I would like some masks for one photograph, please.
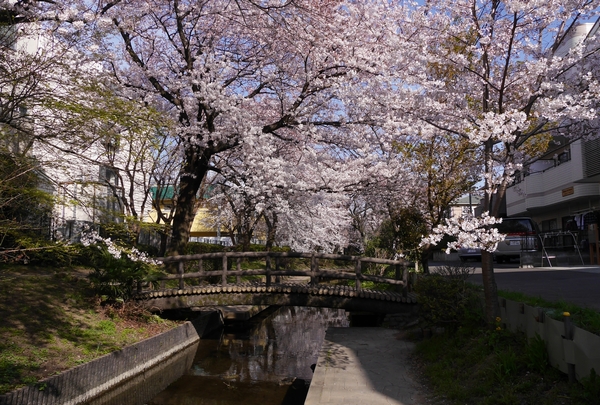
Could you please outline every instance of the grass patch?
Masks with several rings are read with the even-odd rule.
[[[175,322],[165,321],[130,304],[122,306],[101,306],[90,287],[85,271],[74,269],[56,271],[32,266],[4,266],[0,271],[0,318],[2,322],[0,329],[0,394],[37,381],[164,331],[176,326]]]
[[[456,319],[455,327],[446,327],[444,333],[435,335],[431,338],[417,342],[416,363],[435,396],[431,403],[468,405],[557,404],[567,405],[600,404],[600,378],[594,373],[582,381],[569,384],[567,375],[550,365],[546,345],[539,335],[529,339],[524,333],[515,333],[502,328],[500,318],[493,327],[485,326],[481,314],[476,309],[477,305],[468,305],[464,308],[466,313]],[[480,295],[481,287],[469,284],[467,289],[448,289],[449,281],[441,282],[436,278],[430,276],[419,280],[422,286],[424,279],[426,288],[420,288],[420,301],[438,303],[429,309],[421,307],[421,320],[428,326],[439,326],[444,324],[436,321],[456,306],[454,301],[465,293]],[[600,332],[600,314],[596,311],[563,302],[550,302],[518,293],[499,291],[501,297],[544,309],[548,316],[561,320],[564,312],[570,312],[573,322],[582,328],[594,333]],[[461,268],[455,268],[452,273],[460,273]]]
[[[567,376],[549,365],[544,342],[538,338],[528,340],[524,334],[516,334],[503,330],[493,330],[482,328],[465,328],[461,327],[454,332],[435,336],[417,343],[416,356],[423,375],[440,401],[445,404],[509,405],[520,404],[560,404],[569,405],[598,403],[598,378],[582,383],[569,384]]]

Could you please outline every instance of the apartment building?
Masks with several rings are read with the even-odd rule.
[[[543,231],[576,230],[584,230],[589,223],[596,223],[598,210],[600,212],[600,139],[586,141],[578,140],[572,143],[550,151],[544,158],[539,160],[517,175],[515,182],[507,191],[506,195],[508,216],[531,216],[537,221]]]
[[[538,160],[525,168],[517,174],[514,183],[506,192],[506,208],[508,216],[530,216],[540,225],[544,247],[550,249],[559,249],[576,251],[584,256],[589,254],[598,256],[597,243],[597,228],[600,221],[600,139],[579,139],[573,142],[564,137],[556,136],[545,154]],[[596,22],[581,25],[575,28],[556,51],[556,55],[561,57],[566,55],[572,47],[586,40],[598,31],[600,24]],[[588,249],[591,243],[594,250]]]

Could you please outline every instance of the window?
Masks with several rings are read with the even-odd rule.
[[[0,46],[4,48],[8,48],[12,50],[16,50],[17,36],[17,26],[11,23],[11,21],[6,21],[6,19],[11,17],[5,16],[6,12],[5,10],[3,13],[0,13]]]

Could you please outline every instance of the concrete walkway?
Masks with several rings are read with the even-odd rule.
[[[414,347],[414,343],[399,339],[399,331],[375,327],[371,328],[328,328],[306,400],[305,405],[327,404],[334,405],[378,405],[383,404],[416,405],[421,403],[418,384],[411,378],[408,357]]]

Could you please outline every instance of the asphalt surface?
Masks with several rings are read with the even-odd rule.
[[[518,263],[498,265],[494,263],[494,273],[497,286],[500,290],[520,292],[533,297],[539,297],[548,301],[563,301],[583,307],[591,308],[600,311],[600,266],[595,265],[560,267],[547,267],[519,268]],[[474,283],[482,284],[481,263],[477,262],[470,262],[475,268],[474,274],[468,279]]]

